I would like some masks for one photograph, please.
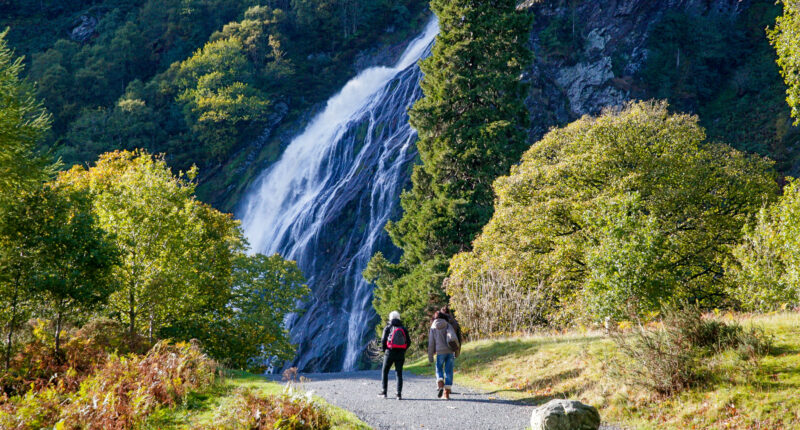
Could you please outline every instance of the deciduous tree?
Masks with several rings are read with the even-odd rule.
[[[744,154],[724,145],[705,142],[705,133],[695,116],[669,113],[665,102],[639,102],[594,118],[586,117],[549,133],[525,154],[521,164],[513,167],[510,175],[499,178],[494,184],[498,197],[494,215],[475,242],[473,251],[455,255],[451,264],[452,275],[447,288],[457,309],[460,304],[463,288],[478,279],[492,279],[485,274],[499,274],[529,288],[545,288],[550,300],[531,310],[531,316],[545,315],[548,322],[571,322],[578,318],[595,319],[624,316],[630,311],[644,313],[659,310],[662,304],[677,301],[697,301],[708,306],[723,306],[731,302],[722,282],[725,259],[730,256],[730,247],[740,240],[742,226],[761,206],[777,197],[777,182],[769,160]]]

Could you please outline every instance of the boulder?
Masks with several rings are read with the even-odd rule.
[[[532,413],[530,424],[532,430],[597,430],[600,425],[600,417],[596,408],[574,400],[554,399],[543,405],[535,408]]]

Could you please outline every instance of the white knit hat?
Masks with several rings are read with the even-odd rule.
[[[400,319],[400,313],[397,311],[391,311],[389,315],[389,321],[391,321],[395,319]]]

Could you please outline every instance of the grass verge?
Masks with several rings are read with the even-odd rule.
[[[713,371],[709,380],[671,397],[658,397],[615,379],[608,363],[617,356],[616,346],[608,337],[598,333],[580,333],[478,341],[465,344],[461,355],[456,361],[455,379],[457,383],[488,391],[503,397],[537,405],[553,398],[573,398],[598,407],[603,420],[638,429],[800,429],[800,353],[800,313],[778,313],[758,316],[727,316],[723,318],[736,319],[745,327],[757,326],[773,338],[773,348],[756,364],[746,361],[732,352],[722,353],[709,358],[709,366]],[[424,358],[410,363],[405,369],[417,374],[432,375],[433,369]]]
[[[240,371],[226,371],[225,378],[210,390],[202,395],[194,394],[190,395],[182,406],[174,408],[164,408],[151,415],[143,428],[148,429],[177,429],[213,428],[213,419],[216,411],[221,408],[225,408],[234,398],[234,392],[238,389],[250,389],[261,395],[275,395],[283,393],[284,385],[268,380],[262,376]],[[353,413],[330,404],[321,398],[314,396],[315,401],[324,408],[333,424],[332,428],[346,430],[367,430],[371,428],[356,417]]]

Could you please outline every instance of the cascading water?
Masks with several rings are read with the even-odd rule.
[[[408,180],[409,166],[416,154],[414,130],[408,125],[407,109],[420,97],[418,60],[427,55],[438,31],[438,23],[433,18],[421,34],[411,42],[394,67],[374,67],[362,71],[329,100],[324,110],[311,120],[303,132],[292,140],[280,159],[264,171],[247,192],[239,208],[244,231],[254,251],[270,254],[277,253],[288,259],[295,260],[307,278],[312,294],[302,314],[291,316],[286,322],[293,342],[298,343],[298,353],[292,364],[304,371],[350,370],[355,367],[376,322],[376,316],[371,306],[372,292],[361,273],[374,252],[381,250],[390,255],[397,254],[382,228],[396,210],[402,188]]]

